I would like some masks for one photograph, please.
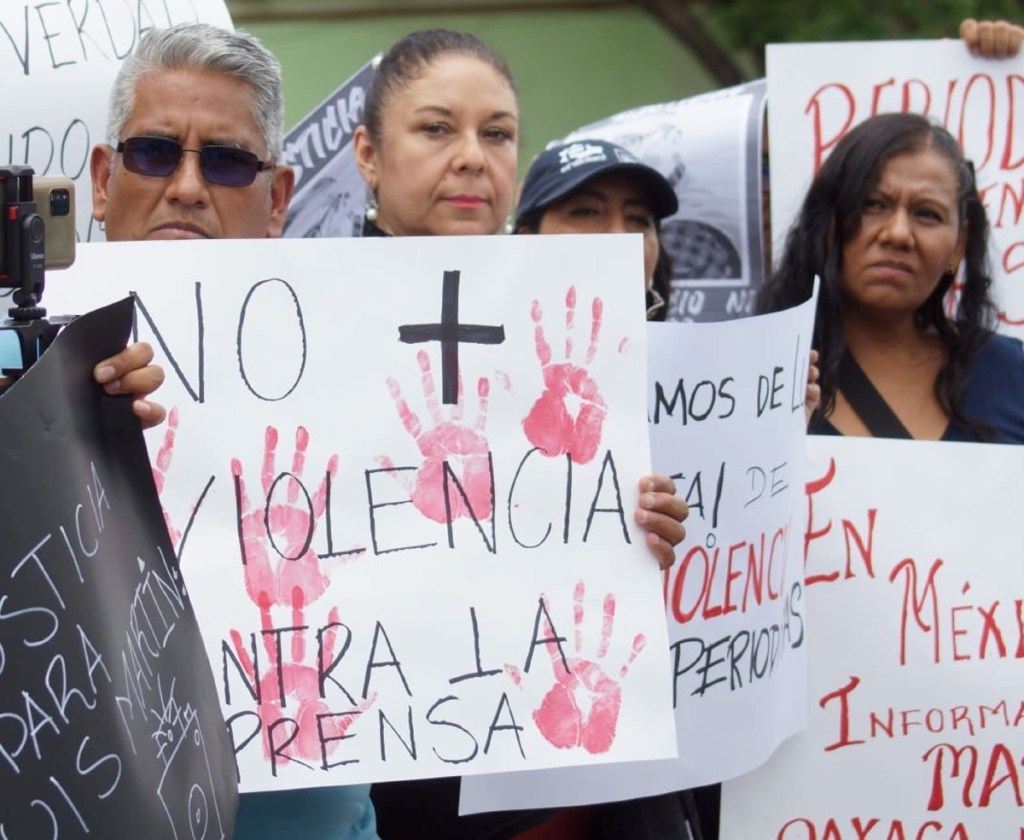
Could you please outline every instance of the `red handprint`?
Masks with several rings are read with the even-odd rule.
[[[163,442],[158,451],[152,471],[153,478],[158,496],[162,496],[166,479],[172,460],[179,420],[177,408],[173,407],[168,414]],[[169,513],[165,507],[161,506],[165,523],[173,548],[177,554],[181,538],[181,531],[174,527]]]
[[[576,656],[565,659],[557,642],[548,640],[547,645],[556,681],[532,716],[544,738],[557,748],[570,749],[581,746],[592,754],[608,752],[614,742],[621,703],[621,688],[618,681],[627,674],[630,666],[645,646],[645,637],[640,633],[634,638],[628,660],[619,670],[617,678],[608,677],[599,663],[581,658],[585,587],[581,580],[574,589],[574,644]],[[601,634],[596,659],[601,660],[607,654],[614,626],[615,598],[610,592],[605,598]],[[521,679],[516,669],[509,668],[513,680],[517,682]],[[546,628],[547,637],[552,640],[555,635],[549,623]]]
[[[263,629],[272,628],[270,612],[272,605],[283,605],[292,608],[292,626],[302,626],[305,606],[319,598],[330,584],[330,578],[320,569],[318,557],[311,546],[316,524],[325,512],[328,477],[324,478],[315,494],[311,498],[301,482],[309,440],[308,430],[301,426],[296,429],[295,448],[291,471],[277,474],[275,465],[278,436],[276,428],[268,426],[265,433],[265,449],[261,474],[262,487],[266,502],[253,509],[242,476],[242,468],[238,459],[232,459],[232,471],[235,478],[240,533],[245,567],[245,584],[249,597],[260,609]],[[292,642],[292,658],[296,663],[304,660],[304,642],[302,634],[295,633]],[[274,501],[274,490],[277,482],[288,479],[286,502]],[[338,456],[332,455],[326,469],[332,479],[337,474]],[[301,489],[303,500],[298,501]]]
[[[533,300],[531,316],[535,324],[535,347],[541,366],[545,389],[522,423],[526,435],[532,444],[550,457],[568,453],[575,463],[584,464],[593,459],[600,443],[606,405],[587,369],[572,363],[576,297],[575,287],[570,287],[566,296],[566,319],[565,362],[553,365],[551,348],[545,337],[542,322],[543,315],[540,302]],[[587,366],[592,362],[596,353],[604,305],[598,297],[592,302],[592,317],[590,339],[585,359]]]
[[[292,748],[299,758],[313,760],[322,759],[321,744],[331,754],[341,742],[333,739],[342,737],[358,718],[358,714],[371,707],[376,698],[375,694],[357,704],[347,690],[341,688],[352,707],[341,715],[322,698],[321,674],[311,666],[294,663],[277,666],[279,653],[268,635],[264,635],[264,642],[271,665],[259,683],[261,701],[257,711],[262,723],[261,738],[265,757],[270,758],[274,747],[271,741],[271,728],[278,721],[288,717],[296,723]],[[333,607],[329,614],[329,623],[322,636],[321,670],[333,663],[337,630],[340,625],[338,610]],[[256,670],[237,630],[231,630],[231,636],[238,660],[250,680],[255,680]],[[293,733],[285,731],[275,739],[280,754],[281,745]]]
[[[437,523],[449,522],[449,506],[451,519],[467,516],[482,522],[491,516],[493,505],[491,472],[488,441],[484,436],[489,398],[489,381],[483,377],[478,382],[479,409],[476,422],[472,428],[462,425],[464,406],[461,372],[458,381],[458,400],[447,421],[443,419],[427,352],[421,351],[417,354],[426,405],[435,426],[425,432],[418,417],[402,396],[400,387],[395,379],[389,377],[387,384],[404,427],[414,439],[425,460],[417,472],[415,483],[408,486],[411,501],[423,515]],[[465,496],[454,489],[445,497],[444,463],[461,484]],[[389,469],[394,467],[390,459],[382,457],[381,462]]]

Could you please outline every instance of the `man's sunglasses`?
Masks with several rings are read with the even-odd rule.
[[[262,161],[253,153],[237,147],[218,145],[205,145],[198,149],[186,149],[176,140],[161,137],[139,136],[129,138],[116,144],[116,152],[121,154],[126,169],[136,174],[154,177],[167,177],[175,172],[185,152],[198,153],[200,172],[206,181],[223,186],[242,187],[252,184],[257,174],[265,169],[272,168],[272,164]]]

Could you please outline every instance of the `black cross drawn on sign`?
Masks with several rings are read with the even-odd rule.
[[[453,405],[457,404],[458,358],[459,343],[488,344],[499,344],[505,342],[504,326],[484,326],[459,323],[459,295],[460,271],[445,271],[443,281],[441,323],[407,325],[399,326],[399,340],[404,343],[419,343],[439,340],[441,347],[442,403]]]

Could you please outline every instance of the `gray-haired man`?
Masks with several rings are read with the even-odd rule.
[[[293,169],[277,163],[283,134],[283,100],[278,62],[255,38],[200,23],[151,32],[121,67],[112,92],[108,122],[109,144],[97,145],[92,152],[93,216],[104,224],[108,240],[208,238],[256,238],[280,236],[294,185]]]
[[[94,217],[105,224],[107,240],[277,237],[281,234],[294,185],[294,171],[278,162],[282,144],[284,115],[280,65],[255,37],[202,24],[191,24],[150,32],[123,65],[114,83],[108,119],[109,143],[96,146],[91,159]],[[377,840],[369,786],[352,786],[242,795],[234,840],[286,838],[290,840]]]

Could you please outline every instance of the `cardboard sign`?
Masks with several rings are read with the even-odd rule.
[[[129,288],[137,292],[140,336],[153,342],[170,377],[160,396],[177,411],[150,440],[164,505],[208,645],[245,790],[283,788],[659,757],[675,752],[665,631],[657,566],[634,522],[639,478],[650,471],[644,412],[645,346],[640,237],[485,237],[116,243],[86,248],[48,300],[65,311]]]
[[[810,728],[782,747],[764,768],[723,786],[722,840],[756,837],[786,840],[929,838],[1018,840],[1024,828],[1021,668],[1024,657],[1024,578],[1019,482],[1024,460],[1022,447],[821,437],[811,439],[807,489],[806,579],[810,659]]]
[[[130,299],[72,322],[17,385],[0,397],[0,474],[0,507],[4,511],[0,561],[0,770],[4,794],[0,814],[2,837],[131,837],[226,840],[232,836],[237,796],[231,749],[196,621],[163,521],[142,436],[128,400],[105,397],[92,379],[92,365],[122,348],[132,320]]]

